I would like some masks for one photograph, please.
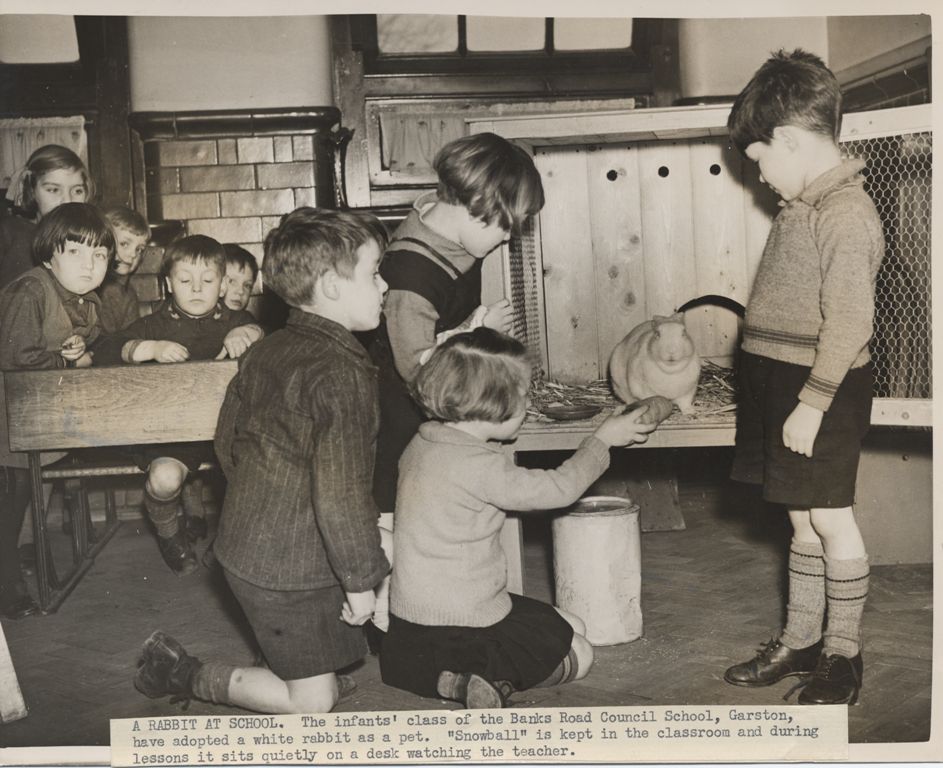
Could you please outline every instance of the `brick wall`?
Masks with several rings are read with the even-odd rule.
[[[282,215],[302,205],[334,206],[332,127],[338,124],[341,117],[335,107],[251,112],[227,111],[172,113],[136,113],[130,118],[141,148],[139,168],[144,184],[137,184],[136,204],[145,211],[150,222],[182,221],[186,234],[204,234],[223,242],[241,243],[262,262],[262,240]]]

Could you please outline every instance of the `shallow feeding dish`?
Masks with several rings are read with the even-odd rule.
[[[542,409],[542,413],[552,419],[562,421],[571,421],[588,419],[598,414],[601,410],[601,406],[589,405],[547,405]]]

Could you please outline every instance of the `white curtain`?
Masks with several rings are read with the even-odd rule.
[[[0,188],[9,188],[12,179],[24,166],[31,153],[40,147],[49,144],[56,144],[64,146],[75,152],[87,166],[87,141],[84,116],[69,117],[24,118],[0,119]]]

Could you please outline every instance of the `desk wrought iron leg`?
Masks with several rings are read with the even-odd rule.
[[[36,553],[36,572],[40,606],[45,612],[51,601],[51,592],[57,581],[54,571],[53,561],[47,535],[46,516],[46,508],[43,491],[42,470],[39,452],[31,451],[28,455],[32,497],[31,502],[34,542]]]
[[[77,563],[87,555],[88,551],[90,528],[90,518],[85,487],[82,479],[68,479],[64,481],[63,503],[68,505],[71,516],[71,527],[73,551],[73,563]]]
[[[115,495],[114,489],[109,487],[105,492],[105,512],[106,530],[110,528],[117,520],[117,515]],[[97,537],[93,535],[92,537],[94,541],[97,541]]]

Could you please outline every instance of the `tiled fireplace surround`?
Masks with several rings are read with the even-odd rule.
[[[340,123],[340,112],[334,107],[303,108],[249,111],[150,112],[133,114],[129,120],[142,148],[137,164],[143,156],[143,197],[135,203],[145,209],[152,226],[167,222],[183,222],[185,234],[205,234],[223,242],[241,243],[261,261],[263,238],[282,215],[302,205],[335,206],[333,163],[334,146],[332,129]]]
[[[205,234],[223,242],[239,242],[262,262],[262,242],[267,232],[278,223],[280,216],[304,204],[335,208],[333,129],[340,124],[340,113],[335,107],[314,107],[283,110],[172,112],[134,113],[130,120],[137,146],[136,177],[144,181],[136,188],[135,207],[145,213],[160,245],[175,234]],[[89,503],[95,520],[104,515],[104,484],[115,488],[115,501],[120,517],[133,520],[142,514],[143,476],[89,482]],[[159,254],[151,253],[140,270],[157,269]],[[52,503],[50,523],[61,515],[59,503]],[[203,495],[211,499],[208,486]]]

